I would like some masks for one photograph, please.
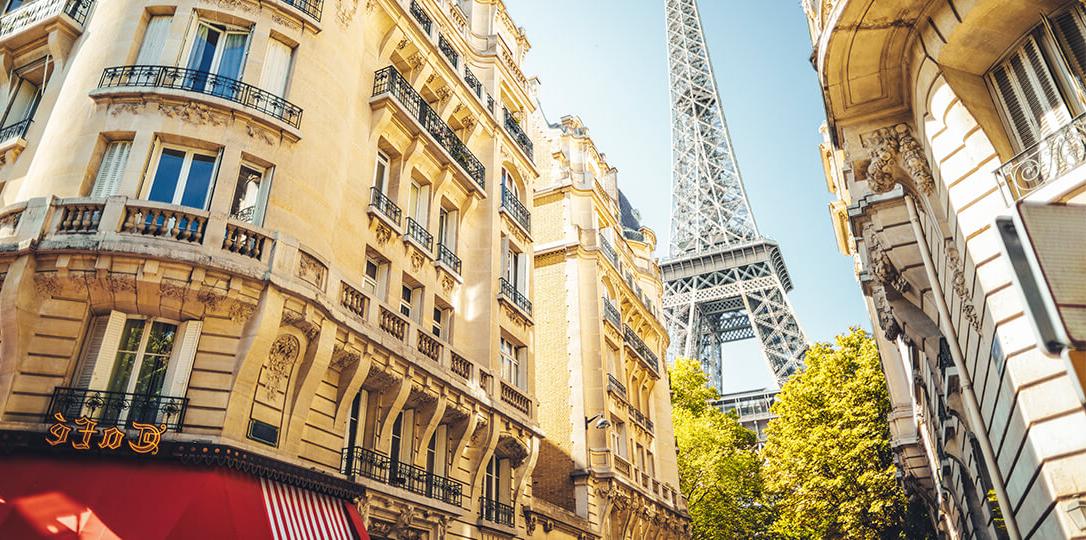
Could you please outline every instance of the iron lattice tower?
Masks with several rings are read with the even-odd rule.
[[[786,294],[793,287],[777,243],[761,236],[749,205],[725,121],[702,28],[696,0],[665,0],[673,131],[673,209],[670,254],[663,264],[665,319],[671,339],[669,361],[680,355],[699,358],[710,377],[710,384],[722,392],[722,344],[757,337],[773,372],[780,383],[802,367],[807,343]]]

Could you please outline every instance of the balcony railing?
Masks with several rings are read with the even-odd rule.
[[[481,83],[470,69],[470,68],[465,67],[464,79],[468,86],[475,92],[478,97],[482,98],[483,94],[483,88]]]
[[[659,374],[659,361],[657,355],[651,351],[643,341],[629,326],[625,326],[624,333],[624,342],[633,349],[655,373]]]
[[[416,0],[412,0],[410,4],[409,10],[411,14],[421,26],[427,35],[431,34],[432,26],[432,19],[418,3]]]
[[[622,329],[621,315],[617,307],[606,297],[602,297],[603,313],[605,320],[612,323],[616,329]]]
[[[380,310],[379,327],[384,331],[398,340],[403,341],[405,340],[408,323],[402,318],[385,307],[383,305]]]
[[[392,200],[376,187],[371,187],[371,198],[370,205],[376,209],[381,214],[391,221],[398,227],[401,223],[402,211]]]
[[[341,305],[352,313],[364,319],[366,318],[369,304],[369,298],[363,293],[354,287],[345,282],[341,282]]]
[[[349,476],[359,476],[404,489],[410,492],[458,506],[462,505],[463,483],[431,473],[419,467],[392,459],[383,453],[360,447],[348,447],[341,452],[342,473]]]
[[[527,232],[531,233],[531,214],[515,194],[504,186],[502,186],[502,208]]]
[[[525,414],[530,416],[531,412],[531,401],[524,393],[503,381],[501,383],[501,392],[500,396],[502,401],[508,403],[518,410]]]
[[[514,527],[514,511],[512,507],[492,499],[484,497],[480,497],[480,517],[485,520],[509,527]]]
[[[472,376],[472,363],[455,352],[451,352],[451,360],[450,367],[452,372],[457,375],[466,380],[470,380]]]
[[[183,207],[144,205],[134,201],[125,205],[121,232],[141,236],[166,237],[185,242],[196,243],[201,243],[206,232],[207,216]]]
[[[601,235],[599,238],[600,247],[606,258],[617,268],[619,267],[619,263],[617,253],[609,241]]]
[[[614,375],[609,373],[608,376],[608,389],[614,392],[624,398],[626,397],[627,391],[625,385],[617,379]]]
[[[21,138],[25,138],[27,132],[32,121],[30,118],[18,122],[4,127],[0,131],[0,143],[12,139]]]
[[[443,244],[438,244],[438,261],[446,265],[458,275],[460,275],[462,270],[462,261],[454,252]]]
[[[400,73],[392,65],[375,72],[373,97],[388,93],[392,95],[404,108],[449,154],[455,162],[459,164],[481,189],[485,189],[485,167],[478,159],[456,135],[454,131],[450,128]]]
[[[322,12],[323,0],[281,0],[285,3],[292,6],[313,19],[318,22],[320,22]]]
[[[174,89],[208,95],[234,102],[282,121],[295,128],[299,127],[302,114],[302,109],[280,97],[246,83],[230,78],[207,72],[171,66],[137,65],[105,68],[98,88],[121,88],[125,87]]]
[[[1059,130],[1030,147],[999,167],[997,172],[1016,200],[1024,197],[1033,191],[1062,176],[1086,162],[1086,113],[1078,117]]]
[[[148,394],[128,393],[65,387],[55,387],[44,421],[51,422],[54,413],[60,412],[68,418],[84,417],[97,421],[99,426],[130,426],[134,422],[153,424],[165,424],[169,430],[181,431],[189,401],[188,398]]]
[[[67,15],[80,25],[84,24],[91,7],[93,0],[37,0],[26,3],[22,6],[4,15],[0,20],[0,38],[17,32],[49,17],[63,13]]]
[[[443,346],[439,341],[422,329],[418,329],[417,334],[417,350],[425,356],[436,362],[440,361]]]
[[[529,136],[523,130],[511,113],[503,107],[504,119],[504,125],[506,129],[528,157],[530,160],[534,160],[533,148],[533,144]]]
[[[446,58],[451,62],[454,67],[457,67],[459,63],[459,54],[448,40],[447,40],[443,34],[439,35],[438,46],[439,49]]]
[[[428,254],[433,252],[433,236],[420,224],[414,219],[409,217],[406,221],[406,236],[412,239],[423,247]]]
[[[517,290],[515,286],[504,278],[499,278],[500,289],[499,294],[510,301],[516,306],[530,316],[532,313],[532,302],[523,294]]]

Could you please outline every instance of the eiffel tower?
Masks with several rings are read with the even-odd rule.
[[[756,338],[760,341],[770,368],[780,384],[802,367],[807,344],[786,294],[793,286],[777,243],[760,235],[745,192],[718,94],[696,0],[665,0],[672,115],[673,159],[673,209],[669,257],[663,262],[665,320],[671,339],[669,362],[678,356],[697,357],[710,377],[710,385],[722,392],[722,346],[728,342]]]

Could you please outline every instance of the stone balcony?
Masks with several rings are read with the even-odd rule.
[[[95,0],[32,0],[0,17],[0,49],[14,50],[35,41],[48,37],[50,42],[55,42],[61,46],[57,49],[66,56],[73,42],[82,32],[83,26]]]

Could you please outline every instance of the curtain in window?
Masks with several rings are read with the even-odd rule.
[[[135,62],[138,65],[156,65],[160,63],[162,52],[172,19],[172,16],[154,16],[149,19],[144,34],[142,43]]]
[[[270,39],[261,74],[261,88],[279,97],[286,97],[287,83],[291,67],[293,49],[286,44],[276,39]]]

